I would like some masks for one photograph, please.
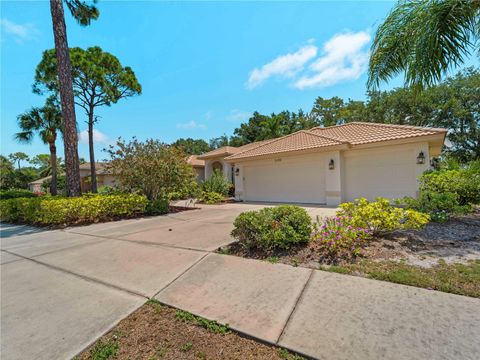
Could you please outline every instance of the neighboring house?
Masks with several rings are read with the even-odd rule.
[[[99,188],[102,186],[116,186],[116,180],[114,176],[111,171],[107,167],[105,163],[95,163],[97,183],[97,187]],[[82,192],[86,192],[91,191],[91,174],[90,163],[84,163],[80,165],[80,174],[81,186]]]
[[[193,168],[195,172],[195,175],[197,183],[202,183],[205,179],[205,161],[203,160],[198,159],[198,155],[191,155],[187,160],[188,164],[192,165]]]
[[[28,184],[29,190],[35,193],[37,193],[44,192],[44,190],[42,188],[43,183],[51,179],[51,176],[47,176],[31,182],[29,183]]]
[[[207,180],[215,169],[222,171],[226,178],[234,181],[236,200],[303,203],[335,205],[361,197],[372,199],[376,197],[398,198],[406,196],[416,196],[418,189],[418,178],[424,171],[429,169],[431,157],[439,156],[448,130],[441,129],[373,123],[353,122],[347,124],[323,128],[319,127],[294,133],[280,138],[258,142],[239,147],[223,147],[201,155],[196,158],[205,161],[204,170]]]
[[[108,170],[105,163],[96,163],[97,183],[97,187],[106,186],[115,186],[116,180],[109,169]],[[80,176],[81,186],[82,192],[87,192],[91,191],[91,182],[90,178],[91,174],[90,167],[90,163],[84,163],[80,165]],[[34,192],[42,192],[42,184],[46,181],[51,179],[51,176],[48,176],[29,183],[28,185],[30,190]],[[59,176],[63,176],[65,174],[59,174]]]

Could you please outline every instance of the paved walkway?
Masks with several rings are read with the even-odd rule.
[[[480,352],[480,300],[476,299],[355,277],[215,254],[213,250],[232,241],[229,236],[233,219],[243,210],[257,208],[261,205],[233,204],[211,207],[153,218],[115,222],[51,231],[19,226],[3,226],[1,243],[1,341],[2,359],[56,359],[71,358],[150,298],[154,297],[162,302],[207,318],[228,324],[234,329],[267,342],[280,345],[317,359],[477,359]],[[308,208],[312,216],[332,214],[334,209]]]

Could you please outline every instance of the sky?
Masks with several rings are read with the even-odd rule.
[[[230,134],[255,111],[268,114],[285,110],[310,110],[316,97],[338,97],[364,100],[369,47],[375,30],[395,3],[390,1],[249,2],[198,2],[122,1],[101,0],[97,5],[100,11],[100,18],[87,27],[80,27],[65,9],[69,47],[98,46],[118,57],[123,65],[132,67],[143,89],[141,95],[121,100],[110,107],[98,108],[99,121],[96,126],[95,145],[97,159],[104,159],[107,155],[101,151],[120,137],[128,140],[134,136],[140,139],[153,138],[169,143],[183,137],[208,139]],[[15,117],[33,106],[42,106],[46,98],[32,93],[34,73],[43,51],[54,47],[49,1],[6,1],[0,0],[1,98],[1,153],[5,155],[19,150],[31,155],[48,152],[48,147],[37,138],[30,144],[19,144],[13,138],[18,129]],[[76,108],[79,131],[79,155],[88,160],[88,150],[84,110]],[[401,79],[395,79],[381,88],[385,90],[402,85]],[[61,157],[64,144],[57,144]]]

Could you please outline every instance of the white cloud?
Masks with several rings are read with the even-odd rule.
[[[336,35],[326,42],[323,48],[323,54],[310,64],[308,71],[295,81],[294,87],[301,89],[312,87],[323,87],[330,86],[345,81],[358,79],[366,70],[369,56],[368,49],[365,48],[369,43],[371,38],[367,30],[354,33],[345,33]]]
[[[38,34],[38,31],[34,25],[29,23],[23,24],[18,24],[11,21],[5,18],[0,19],[0,23],[2,31],[13,36],[19,44],[20,43],[33,37]]]
[[[93,132],[93,138],[94,144],[109,144],[111,141],[108,136],[104,134],[98,130],[94,129]],[[79,142],[83,143],[88,144],[88,130],[84,130],[78,134]]]
[[[177,124],[177,128],[190,130],[195,129],[206,129],[206,127],[204,124],[200,124],[193,120],[189,122]]]
[[[240,122],[246,120],[251,117],[252,114],[249,112],[245,111],[241,111],[238,109],[233,109],[227,117],[227,120],[235,122]]]
[[[305,64],[317,55],[317,47],[313,45],[306,45],[294,53],[289,53],[278,57],[259,68],[255,68],[250,74],[246,85],[250,90],[262,84],[268,79],[273,76],[277,76],[289,78],[293,77],[298,72],[302,70]]]

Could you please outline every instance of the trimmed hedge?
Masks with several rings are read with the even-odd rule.
[[[81,197],[70,198],[58,197],[21,198],[4,200],[0,201],[0,218],[4,221],[16,223],[22,223],[44,225],[64,225],[81,224],[133,217],[144,213],[148,202],[145,196],[134,194],[126,194],[122,195],[85,195]]]
[[[283,249],[287,250],[295,245],[308,242],[311,238],[312,226],[312,221],[306,210],[300,207],[291,205],[284,205],[270,208],[264,208],[258,211],[250,211],[241,213],[234,221],[234,229],[231,234],[235,238],[239,241],[241,245],[248,249],[252,249],[257,248],[263,250]]]
[[[0,191],[0,199],[3,200],[15,198],[32,198],[37,196],[36,194],[28,190],[24,189],[11,189],[9,190],[4,190]]]

